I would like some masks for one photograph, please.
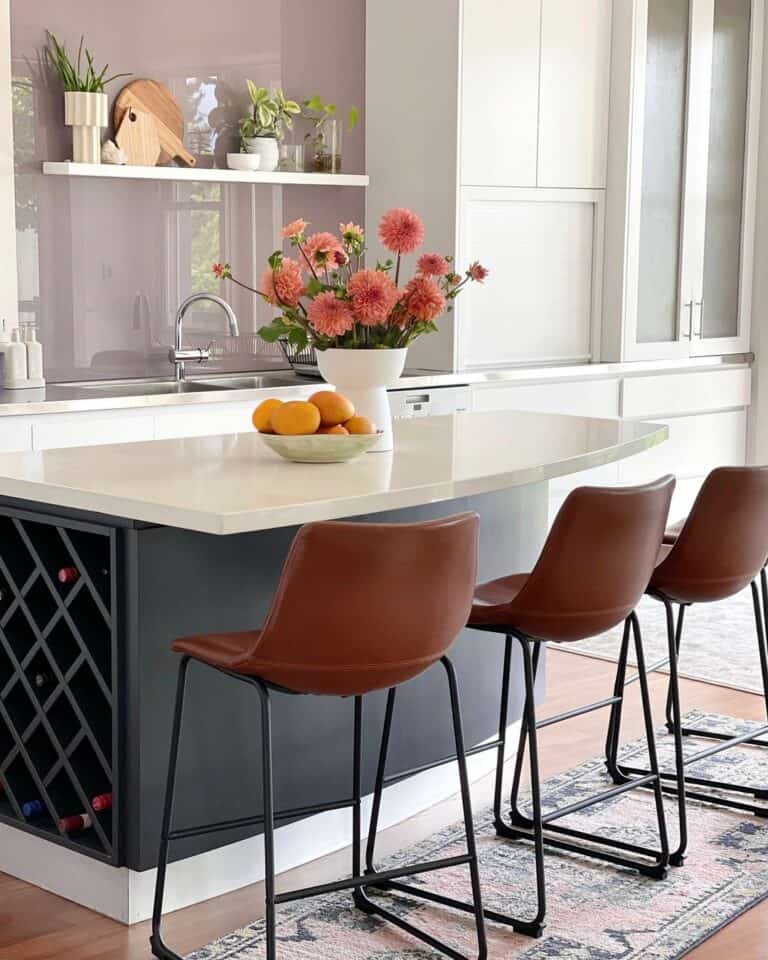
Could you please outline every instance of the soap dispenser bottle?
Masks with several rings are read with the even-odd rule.
[[[11,335],[11,341],[5,352],[5,377],[6,385],[13,386],[24,382],[27,378],[27,353],[25,345],[20,341],[18,328],[14,328]]]
[[[34,327],[29,330],[28,338],[25,344],[26,349],[27,371],[27,376],[30,381],[43,381],[43,367],[42,346],[37,339]]]

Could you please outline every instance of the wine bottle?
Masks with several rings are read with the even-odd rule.
[[[57,576],[59,582],[64,585],[73,584],[79,580],[80,576],[80,572],[76,567],[70,566],[66,566],[59,569]]]
[[[91,817],[85,813],[64,817],[59,820],[59,827],[60,831],[69,834],[82,832],[92,828],[93,824]]]
[[[91,805],[94,811],[99,812],[104,812],[112,809],[113,803],[113,798],[112,793],[104,793],[96,796],[92,798]]]
[[[45,809],[41,800],[37,799],[33,799],[22,803],[22,813],[27,820],[37,819],[44,815]]]

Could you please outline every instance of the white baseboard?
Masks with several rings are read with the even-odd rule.
[[[138,871],[113,867],[6,825],[0,825],[0,870],[126,924],[138,923],[151,917],[156,870]],[[173,863],[169,866],[166,885],[165,912],[171,912],[238,889],[264,879],[263,840],[257,836]],[[276,873],[282,873],[349,846],[351,842],[351,818],[349,810],[338,810],[317,815],[276,829]],[[458,775],[455,763],[449,763],[386,788],[382,805],[381,830],[391,827],[443,801],[458,792]],[[496,753],[490,751],[470,758],[468,764],[471,782],[479,781],[494,769]],[[519,721],[509,728],[507,755],[515,751],[519,726]],[[363,824],[370,817],[371,796],[363,801]]]

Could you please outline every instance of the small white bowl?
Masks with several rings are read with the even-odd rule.
[[[227,153],[227,164],[230,169],[241,171],[256,171],[260,169],[261,159],[260,155],[241,153]]]
[[[352,435],[315,434],[311,435],[289,436],[270,434],[260,434],[265,444],[284,459],[300,463],[333,463],[344,462],[354,459],[369,450],[380,438],[380,433],[374,434]]]

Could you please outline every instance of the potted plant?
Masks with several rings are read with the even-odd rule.
[[[99,163],[101,158],[101,129],[108,127],[108,109],[105,88],[107,84],[128,74],[117,74],[107,77],[108,63],[99,71],[95,68],[92,54],[85,45],[82,35],[75,62],[70,59],[65,46],[48,30],[48,42],[44,50],[44,58],[49,67],[57,74],[63,85],[65,102],[65,123],[73,128],[73,161],[85,163]],[[83,73],[83,53],[85,57],[86,67]]]
[[[301,107],[296,101],[286,99],[282,89],[276,89],[271,93],[266,87],[258,87],[250,80],[246,80],[252,107],[250,113],[240,121],[240,134],[243,151],[260,157],[259,169],[266,171],[275,171],[279,162],[278,140],[282,139],[284,127],[291,129],[293,125],[293,117],[301,113]]]
[[[425,231],[421,219],[407,208],[389,210],[381,219],[378,232],[381,243],[396,256],[370,269],[362,266],[366,245],[364,230],[353,223],[339,224],[339,233],[321,232],[307,235],[307,223],[300,218],[283,228],[282,235],[297,252],[294,258],[277,249],[270,257],[258,290],[234,278],[230,264],[213,264],[214,274],[246,288],[278,309],[278,317],[257,332],[270,344],[284,337],[298,350],[315,347],[321,375],[351,399],[359,413],[370,418],[383,433],[374,450],[392,450],[391,415],[386,391],[403,373],[408,345],[421,335],[435,331],[438,318],[452,307],[453,302],[471,281],[483,282],[489,272],[476,261],[461,275],[455,272],[451,257],[426,252],[418,258],[416,275],[401,286],[402,256],[415,252],[423,243]]]
[[[304,102],[304,114],[312,123],[312,130],[304,136],[310,147],[311,152],[310,169],[319,172],[341,173],[342,167],[342,152],[343,124],[337,116],[337,105],[326,103],[316,95]],[[347,116],[347,130],[352,132],[359,120],[359,109],[351,106]]]

